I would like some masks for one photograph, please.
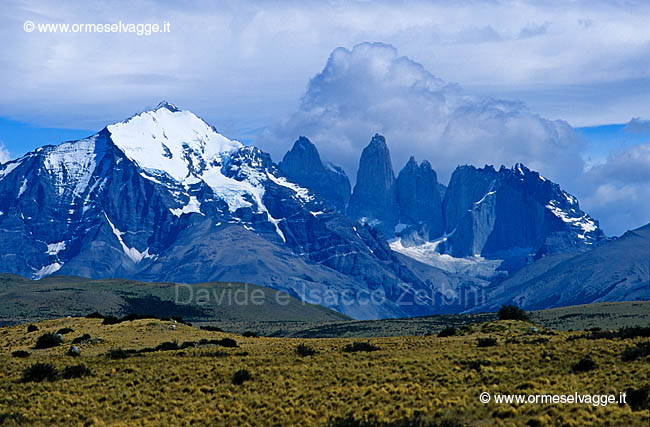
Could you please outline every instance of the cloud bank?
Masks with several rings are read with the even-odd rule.
[[[420,64],[399,54],[394,47],[381,43],[362,43],[351,49],[337,48],[331,54],[323,70],[311,79],[297,110],[286,119],[267,129],[259,142],[279,159],[299,135],[306,135],[317,145],[324,158],[342,166],[354,181],[361,151],[375,132],[384,134],[390,147],[396,172],[401,169],[410,155],[429,160],[437,171],[442,182],[446,182],[458,164],[509,166],[520,161],[560,184],[583,201],[583,206],[599,220],[607,233],[617,233],[650,222],[650,184],[650,151],[645,146],[637,147],[610,156],[606,161],[586,171],[582,153],[587,146],[581,136],[565,121],[547,119],[531,112],[523,103],[501,100],[469,94],[458,85],[448,83],[430,73]],[[635,207],[635,214],[624,213],[626,202]],[[644,122],[638,120],[632,124],[637,128]]]
[[[387,42],[443,78],[506,99],[524,99],[531,108],[547,117],[567,119],[573,126],[624,122],[638,114],[650,101],[649,81],[646,71],[650,65],[649,2],[634,1],[588,0],[564,1],[506,0],[466,1],[317,1],[198,0],[193,2],[143,1],[81,1],[4,0],[0,13],[0,36],[7,42],[0,51],[0,115],[44,127],[101,128],[108,121],[121,119],[164,98],[193,109],[232,137],[240,137],[240,132],[263,126],[278,112],[291,113],[309,78],[321,68],[323,59],[337,46],[351,46],[370,39]],[[27,33],[22,29],[26,19],[38,23],[171,23],[171,32],[159,35]]]
[[[636,146],[622,149],[608,156],[605,162],[594,166],[584,173],[580,180],[580,186],[582,197],[582,205],[590,208],[610,231],[616,234],[650,223],[650,144],[642,144]]]
[[[323,70],[312,78],[296,112],[283,122],[268,129],[261,141],[279,155],[287,150],[298,135],[306,135],[316,143],[325,158],[341,164],[354,180],[360,153],[376,131],[387,137],[396,169],[401,169],[410,155],[431,161],[445,181],[458,164],[497,165],[523,162],[554,179],[563,180],[574,179],[583,167],[581,152],[582,141],[566,122],[548,120],[530,112],[520,103],[469,95],[457,85],[447,83],[428,72],[421,64],[399,54],[394,47],[381,43],[362,43],[352,49],[338,48],[332,52]]]

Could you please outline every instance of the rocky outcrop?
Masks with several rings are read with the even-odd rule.
[[[383,136],[376,134],[362,153],[359,164],[356,183],[348,207],[348,217],[376,226],[385,232],[391,232],[397,222],[399,215],[399,207],[397,201],[397,195],[394,176],[389,149]]]
[[[396,183],[399,212],[399,223],[407,225],[421,225],[428,238],[433,239],[443,234],[444,228],[441,199],[437,179],[437,175],[428,161],[424,161],[419,165],[413,156],[399,173]]]
[[[564,191],[557,185],[518,163],[512,168],[501,167],[497,172],[491,165],[478,169],[471,166],[460,166],[453,174],[443,202],[447,234],[451,234],[438,248],[443,252],[458,257],[477,255],[500,258],[534,255],[538,257],[544,254],[584,250],[601,241],[604,236],[596,221],[580,209],[577,199]]]
[[[349,179],[343,170],[339,167],[322,163],[317,147],[302,135],[294,144],[292,149],[286,153],[283,159],[278,166],[280,170],[289,180],[309,189],[329,203],[340,212],[344,212],[350,196],[351,189]]]

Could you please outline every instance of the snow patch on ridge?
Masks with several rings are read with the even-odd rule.
[[[56,255],[60,252],[66,249],[66,242],[64,241],[60,241],[62,242],[52,243],[47,245],[47,252],[45,252],[49,255]]]
[[[122,247],[124,252],[134,263],[138,263],[146,258],[153,258],[153,255],[149,254],[149,247],[143,252],[138,251],[136,248],[131,248],[127,246],[123,240],[122,235],[125,233],[118,230],[110,220],[105,212],[104,215],[114,234],[117,238]]]
[[[438,245],[454,233],[452,232],[434,241],[414,246],[404,246],[401,238],[392,239],[389,243],[391,249],[425,264],[432,266],[450,273],[459,274],[464,274],[487,279],[500,275],[496,270],[502,264],[503,260],[486,259],[480,256],[474,256],[459,258],[453,257],[447,254],[440,254],[437,250]]]
[[[239,181],[225,176],[219,168],[212,168],[207,170],[201,175],[201,179],[214,190],[217,195],[228,204],[230,212],[233,212],[240,208],[252,207],[251,201],[246,200],[245,195],[247,194],[251,196],[255,202],[261,205],[261,200],[264,193],[263,187],[253,185],[247,181]]]
[[[23,194],[27,187],[28,182],[26,178],[24,178],[18,193],[18,196],[16,197],[20,197]]]
[[[555,201],[552,199],[546,207],[549,210],[557,217],[562,220],[562,221],[582,230],[582,233],[577,235],[580,239],[586,239],[586,234],[595,231],[597,227],[594,221],[590,218],[588,214],[584,214],[580,216],[572,216],[565,210],[557,206]],[[576,199],[565,193],[565,197],[571,202]]]
[[[305,202],[309,202],[315,199],[313,196],[309,194],[309,190],[286,180],[286,178],[282,177],[277,177],[267,172],[267,175],[270,180],[276,184],[290,189],[294,191],[295,197]]]
[[[18,160],[8,162],[3,165],[0,165],[0,176],[0,180],[1,180],[6,176],[8,175],[14,170],[22,163],[22,159],[18,159]]]
[[[494,191],[490,191],[483,196],[480,200],[474,203],[475,205],[479,205],[485,201],[486,199],[487,198],[497,193],[495,192],[497,191],[492,190]]]
[[[33,279],[37,280],[49,275],[50,275],[61,269],[63,265],[62,263],[56,262],[54,263],[53,263],[43,267],[37,271],[33,274]]]
[[[183,214],[196,213],[204,215],[200,210],[201,204],[195,196],[190,196],[190,199],[187,205],[186,205],[181,208],[174,209],[170,209],[171,213],[178,217],[182,216]]]

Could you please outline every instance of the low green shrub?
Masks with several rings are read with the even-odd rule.
[[[82,378],[84,377],[93,376],[93,372],[83,364],[72,366],[67,367],[61,372],[60,376],[64,379]]]
[[[34,348],[37,349],[45,349],[54,347],[58,346],[64,342],[63,338],[60,334],[46,333],[38,338]]]
[[[120,360],[128,358],[130,355],[129,353],[120,348],[116,348],[118,349],[110,349],[107,354],[107,357],[112,360]]]
[[[522,309],[516,306],[512,305],[502,305],[498,312],[498,316],[499,320],[514,320],[529,321],[530,319],[528,314]]]
[[[91,337],[89,334],[85,334],[81,336],[73,339],[71,343],[74,344],[78,344],[91,339]]]
[[[87,315],[86,318],[93,319],[104,319],[105,316],[97,312],[94,312]]]
[[[632,388],[628,388],[626,391],[626,403],[631,407],[632,411],[640,411],[650,409],[650,385],[647,384],[638,389]]]
[[[26,383],[31,382],[54,381],[59,378],[59,373],[55,366],[51,364],[45,363],[37,363],[29,367],[24,370],[22,375],[21,382]]]
[[[440,331],[437,335],[439,337],[449,337],[457,335],[458,332],[456,328],[454,327],[446,327]]]
[[[238,371],[233,375],[232,382],[235,385],[242,385],[244,382],[252,380],[252,376],[248,370],[244,369]]]
[[[483,348],[485,347],[489,347],[496,346],[497,344],[497,339],[489,337],[490,338],[478,338],[477,343],[477,347]]]
[[[374,345],[368,342],[356,342],[346,345],[342,350],[349,353],[354,352],[371,352],[380,350],[380,347]]]
[[[573,336],[567,338],[567,341],[571,341],[581,339],[586,339],[590,340],[599,339],[620,339],[649,338],[650,336],[650,326],[645,327],[639,326],[633,326],[631,327],[624,327],[617,330],[606,331],[598,330],[590,330],[590,333]]]
[[[621,355],[621,359],[624,361],[633,361],[638,359],[642,359],[650,356],[650,342],[643,342],[635,345],[636,346],[626,348]]]
[[[301,343],[296,348],[296,353],[301,357],[303,357],[312,356],[316,354],[316,350],[305,344]]]
[[[4,413],[0,413],[0,425],[28,425],[29,421],[25,416],[20,413],[14,412],[8,412]]]
[[[596,362],[589,357],[586,357],[581,359],[576,363],[572,365],[571,372],[576,373],[588,372],[594,370],[597,366]]]

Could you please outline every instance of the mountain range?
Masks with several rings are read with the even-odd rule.
[[[240,281],[277,289],[310,303],[320,304],[359,319],[412,316],[465,311],[486,305],[486,294],[491,301],[518,301],[546,277],[542,273],[525,282],[515,278],[534,266],[560,256],[573,260],[621,243],[606,238],[595,220],[580,209],[577,199],[549,180],[520,164],[510,168],[458,166],[447,186],[440,184],[431,163],[411,158],[396,176],[387,143],[382,135],[375,135],[362,153],[354,187],[342,169],[321,159],[316,146],[303,136],[277,165],[265,151],[227,138],[194,114],[163,101],[154,109],[109,126],[86,139],[43,147],[0,166],[0,271],[37,279],[54,274],[191,283],[214,281]],[[647,298],[648,290],[626,287],[630,282],[600,284],[581,296],[581,300],[611,298]],[[526,299],[526,304],[542,307],[558,303],[550,296],[545,301]],[[572,303],[570,294],[560,302]]]

